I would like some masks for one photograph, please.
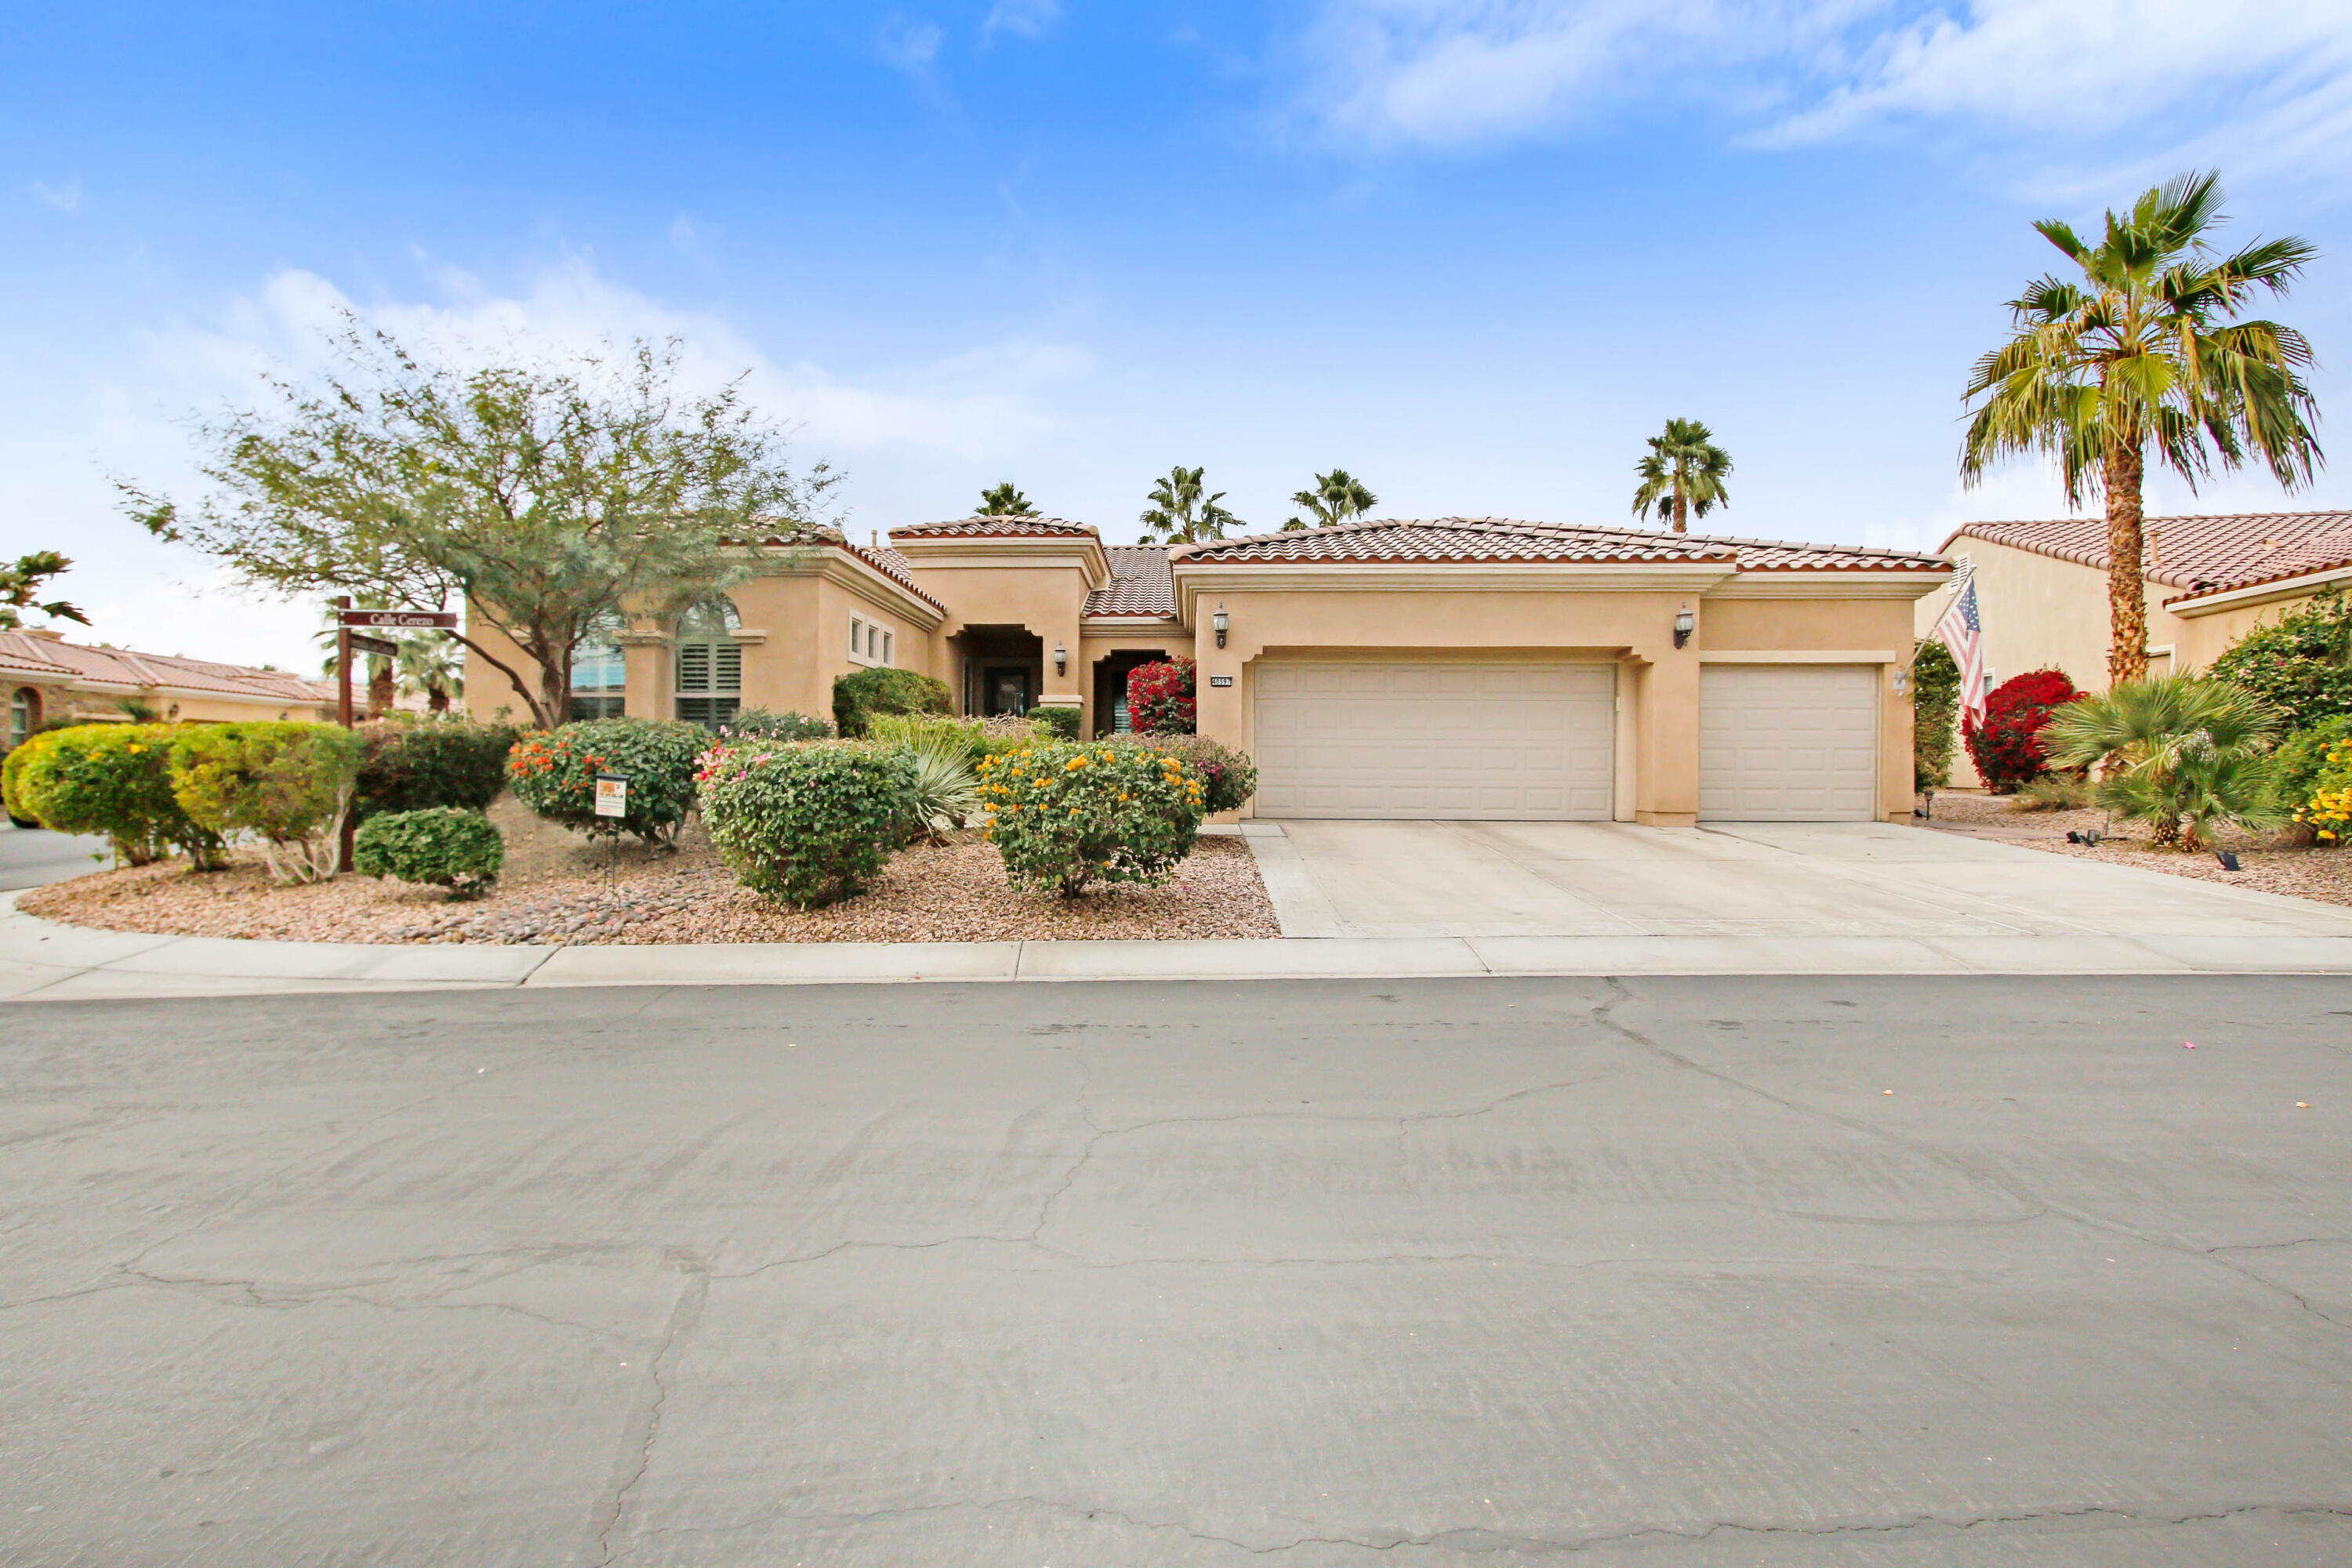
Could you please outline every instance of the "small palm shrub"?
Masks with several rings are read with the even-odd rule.
[[[1926,640],[1918,643],[1910,670],[1914,715],[1914,754],[1915,793],[1944,788],[1949,782],[1957,739],[1960,672],[1949,651],[1939,642]]]
[[[2040,738],[2054,766],[2103,769],[2093,796],[2098,805],[2121,816],[2149,823],[2156,843],[2194,849],[2209,840],[2212,824],[2222,821],[2258,829],[2281,826],[2290,816],[2276,798],[2276,768],[2267,753],[2280,728],[2277,711],[2233,682],[2186,674],[2155,677],[2120,684],[2104,695],[2081,698],[2052,712]]]
[[[885,667],[863,669],[837,678],[832,686],[835,726],[842,739],[865,738],[869,721],[878,713],[947,714],[952,711],[951,696],[946,685],[936,679],[901,668]]]
[[[2062,670],[2043,669],[2015,676],[1988,694],[1982,721],[1971,716],[1963,723],[1963,738],[1978,772],[1990,794],[2005,795],[2043,772],[2048,763],[2039,736],[2054,709],[2082,695]]]
[[[478,898],[490,889],[503,865],[503,841],[496,827],[480,813],[453,807],[377,814],[360,825],[354,837],[353,866],[362,874],[446,888],[454,899]]]
[[[833,722],[792,711],[775,712],[757,708],[740,708],[717,728],[721,739],[760,739],[790,742],[831,739],[835,733]]]
[[[991,816],[988,836],[1003,854],[1011,883],[1076,897],[1095,881],[1163,884],[1193,847],[1205,807],[1206,782],[1180,757],[1131,745],[1055,742],[985,760],[980,764],[981,794]]]
[[[705,825],[719,853],[745,886],[780,902],[802,908],[833,901],[858,891],[885,866],[915,819],[918,763],[908,748],[856,742],[788,743],[721,742],[702,754],[697,773]]]
[[[1180,655],[1167,660],[1139,666],[1128,674],[1129,721],[1136,734],[1193,732],[1196,727],[1196,664],[1192,658]]]
[[[37,733],[10,752],[0,775],[11,813],[26,816],[56,831],[107,836],[117,858],[126,865],[145,865],[176,849],[185,852],[198,869],[215,869],[227,863],[225,835],[193,820],[173,792],[170,759],[173,742],[184,731],[173,725],[84,724]]]
[[[2352,597],[2332,588],[2274,622],[2254,627],[2215,659],[2209,673],[2242,686],[2282,713],[2290,728],[2302,729],[2330,717],[2352,715]]]
[[[245,721],[184,728],[169,749],[173,795],[195,825],[226,837],[248,833],[258,841],[269,876],[279,884],[316,882],[334,876],[338,866],[341,826],[353,797],[363,746],[359,735],[334,725],[290,721]]]
[[[359,821],[383,813],[452,807],[478,812],[488,808],[506,784],[505,759],[523,731],[511,724],[478,723],[459,716],[426,719],[397,718],[361,726],[362,751],[352,809]]]
[[[698,724],[625,719],[582,721],[525,736],[509,752],[506,773],[519,799],[540,816],[593,837],[617,837],[625,830],[650,845],[670,845],[696,798],[697,760],[709,742],[710,734]],[[618,773],[627,779],[625,816],[602,818],[594,814],[595,777],[598,773]]]
[[[1138,736],[1132,742],[1150,750],[1179,757],[1203,780],[1205,787],[1204,809],[1212,814],[1238,810],[1255,793],[1259,773],[1249,755],[1197,734]]]

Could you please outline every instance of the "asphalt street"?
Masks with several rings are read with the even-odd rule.
[[[2352,1552],[2352,980],[2320,978],[1731,978],[500,991],[16,1006],[0,1044],[0,1563],[32,1564],[1284,1564],[1961,1565],[2343,1564]]]
[[[112,864],[104,837],[60,834],[39,828],[26,829],[0,823],[0,891],[32,888],[86,875]]]

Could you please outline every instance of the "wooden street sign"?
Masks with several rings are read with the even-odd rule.
[[[400,651],[397,644],[392,641],[352,632],[349,638],[352,652],[390,658],[396,657]]]
[[[436,629],[454,629],[459,621],[457,613],[446,611],[374,610],[341,609],[338,613],[339,623],[345,627],[403,630]]]

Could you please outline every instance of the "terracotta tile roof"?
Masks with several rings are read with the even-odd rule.
[[[1712,562],[1735,564],[1741,571],[1889,570],[1914,571],[1945,570],[1947,563],[1932,555],[1872,549],[1507,520],[1448,518],[1432,521],[1381,520],[1182,546],[1174,557],[1179,565],[1199,563],[1333,563]]]
[[[909,562],[896,550],[883,546],[856,546],[837,528],[818,526],[800,528],[764,537],[756,542],[764,546],[787,547],[814,543],[835,547],[866,563],[917,597],[945,613],[947,605],[916,584]]]
[[[1098,533],[1093,525],[1033,515],[1007,516],[974,516],[958,520],[908,525],[889,530],[890,538],[1012,537],[1046,537],[1064,536],[1098,538]]]
[[[2150,537],[2147,579],[2189,591],[2181,597],[2252,585],[2352,563],[2352,510],[2150,517],[2144,521]],[[2106,571],[2109,562],[2105,517],[2089,516],[2050,521],[1972,523],[1958,528],[1944,545],[1948,552],[1962,539],[1980,539]]]
[[[1160,545],[1113,545],[1104,550],[1112,574],[1109,584],[1088,594],[1082,606],[1083,616],[1151,616],[1174,618],[1177,611],[1169,547]]]
[[[54,678],[58,675],[94,685],[118,687],[128,692],[145,688],[168,687],[270,702],[314,704],[334,701],[335,690],[326,683],[286,672],[36,637],[21,632],[0,632],[0,668]]]

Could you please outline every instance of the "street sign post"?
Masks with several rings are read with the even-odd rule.
[[[402,631],[406,630],[455,629],[458,623],[457,612],[372,609],[357,610],[349,608],[346,601],[339,601],[339,623],[343,626],[357,628]]]
[[[396,658],[400,650],[397,644],[390,640],[366,636],[347,627],[342,629],[352,653]]]

